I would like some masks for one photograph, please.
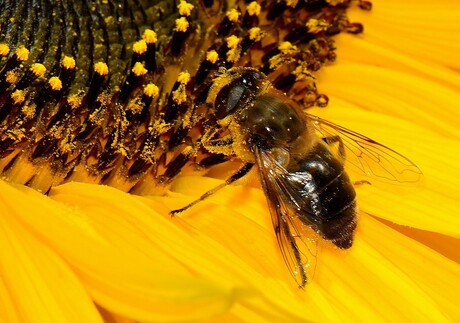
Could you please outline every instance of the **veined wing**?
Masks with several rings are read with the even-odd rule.
[[[308,271],[313,273],[316,265],[317,249],[317,240],[312,236],[307,238],[307,232],[312,233],[310,229],[297,218],[292,209],[286,202],[300,198],[300,196],[294,196],[284,188],[287,184],[287,171],[280,165],[276,161],[268,152],[256,150],[256,158],[262,184],[267,200],[278,244],[284,260],[292,276],[300,287],[304,287],[308,281],[307,268],[313,268]]]
[[[329,146],[338,159],[345,160],[344,164],[352,170],[365,174],[367,176],[386,182],[413,183],[419,182],[422,177],[422,172],[414,163],[399,153],[363,135],[313,115],[306,114],[318,133],[319,137],[323,139]]]

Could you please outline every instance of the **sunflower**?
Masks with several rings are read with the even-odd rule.
[[[371,4],[363,0],[350,7],[348,1],[296,1],[228,4],[225,12],[218,1],[182,2],[173,5],[166,1],[148,7],[135,1],[113,6],[108,0],[70,6],[68,1],[34,6],[43,16],[35,16],[31,2],[0,3],[1,170],[0,193],[0,321],[13,322],[258,321],[459,321],[460,315],[458,300],[460,275],[458,205],[460,168],[455,161],[460,150],[457,107],[459,101],[459,4],[445,0],[436,4],[417,1],[376,0]],[[203,84],[217,69],[223,54],[226,68],[242,62],[271,74],[271,81],[305,106],[312,106],[308,112],[367,135],[407,156],[422,170],[424,179],[412,185],[356,185],[359,214],[353,247],[343,251],[318,241],[319,251],[312,258],[310,283],[300,289],[287,269],[277,244],[267,203],[256,173],[228,186],[184,212],[171,218],[169,212],[196,200],[203,193],[221,185],[240,163],[188,148],[186,138],[196,139],[206,126],[195,120],[187,108],[191,96],[207,90],[199,88],[192,94],[191,83],[201,78]],[[306,29],[315,35],[316,56],[305,50],[301,59],[290,51]],[[219,38],[196,38],[198,27],[214,26]],[[143,119],[157,120],[146,107],[164,105],[158,123],[144,124]],[[301,68],[301,80],[276,71],[288,66]],[[91,54],[92,65],[71,55],[76,51]],[[148,75],[164,67],[161,85]],[[310,23],[299,27],[291,19],[297,15]],[[213,165],[204,177],[192,165],[199,165],[202,172],[208,163]],[[150,28],[135,29],[151,17],[155,17]],[[292,44],[283,43],[272,31],[279,30]],[[323,20],[307,16],[320,9]],[[195,56],[183,54],[197,49]],[[238,29],[243,35],[232,39]],[[62,37],[62,21],[67,29]]]

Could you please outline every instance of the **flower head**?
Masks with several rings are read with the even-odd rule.
[[[137,2],[113,13],[124,19],[110,19],[104,15],[112,8],[103,2],[82,10],[78,4],[53,8],[42,15],[26,15],[12,10],[0,39],[0,193],[0,285],[0,321],[96,322],[129,319],[135,321],[265,321],[410,320],[457,321],[460,270],[458,253],[460,230],[458,218],[459,139],[457,102],[459,98],[457,14],[460,8],[455,2],[424,9],[419,3],[401,5],[397,0],[378,1],[369,12],[353,7],[347,0],[321,3],[268,1],[265,5],[240,3],[232,21],[225,12],[218,12],[206,1],[197,6],[181,1],[185,11],[161,3],[145,9]],[[313,232],[301,231],[285,236],[300,244],[299,236],[306,237],[303,261],[310,282],[303,288],[293,279],[277,243],[260,174],[254,170],[230,186],[222,180],[236,178],[242,163],[256,163],[257,153],[249,151],[233,119],[212,110],[221,101],[231,115],[235,100],[254,100],[246,87],[252,84],[271,91],[272,85],[312,113],[375,139],[410,158],[423,172],[424,178],[413,185],[378,183],[350,170],[350,178],[357,183],[358,223],[352,247],[342,251]],[[185,211],[170,217],[169,211],[180,209],[216,187],[222,188]],[[243,66],[255,68],[242,79],[230,68]],[[285,152],[276,150],[277,161],[289,165]],[[94,17],[74,16],[73,12],[99,12]],[[57,21],[67,22],[64,42],[60,26]],[[20,29],[16,17],[28,17]],[[250,36],[257,27],[263,37]],[[91,26],[86,23],[97,16],[98,23]],[[129,11],[145,13],[142,19]],[[188,24],[183,31],[176,21]],[[253,71],[263,71],[265,80]],[[234,35],[239,42],[226,41]],[[43,37],[50,37],[43,49]],[[439,16],[427,20],[434,11]],[[364,0],[358,6],[369,8]]]

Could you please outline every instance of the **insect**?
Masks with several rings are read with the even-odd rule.
[[[345,171],[344,164],[372,177],[390,181],[403,182],[417,181],[421,172],[412,162],[396,152],[362,135],[307,113],[297,104],[275,88],[264,74],[253,68],[235,67],[224,72],[216,78],[208,94],[207,101],[217,120],[218,126],[205,132],[202,140],[204,147],[211,151],[236,155],[244,162],[243,166],[224,183],[203,195],[197,200],[181,209],[172,211],[173,214],[183,211],[247,174],[253,166],[257,166],[263,190],[267,199],[278,244],[287,266],[299,286],[304,287],[308,281],[306,269],[313,256],[302,250],[299,244],[308,245],[308,239],[300,226],[306,225],[315,231],[322,238],[330,241],[339,248],[348,250],[352,245],[357,219],[356,194],[351,180]]]

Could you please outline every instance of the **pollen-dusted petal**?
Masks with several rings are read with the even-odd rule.
[[[460,132],[458,126],[460,119],[460,112],[455,103],[460,101],[460,94],[447,87],[440,85],[436,82],[409,74],[380,67],[354,64],[340,64],[326,70],[319,78],[319,88],[330,97],[330,106],[334,107],[335,103],[332,97],[337,97],[364,109],[392,115],[418,124],[441,134],[455,138],[460,138]]]
[[[365,36],[366,41],[389,48],[427,62],[431,62],[458,70],[460,66],[457,55],[460,51],[460,22],[459,18],[460,4],[455,1],[446,0],[434,2],[422,1],[411,1],[402,3],[396,0],[378,0],[373,2],[372,12],[365,12],[361,10],[350,11],[350,20],[363,22],[365,29]]]
[[[403,120],[378,113],[361,110],[337,99],[330,98],[337,103],[336,109],[314,109],[312,113],[335,122],[365,135],[395,150],[411,160],[419,167],[423,174],[420,183],[408,184],[385,184],[359,173],[355,174],[354,180],[370,180],[374,185],[357,185],[359,207],[364,211],[393,222],[425,230],[437,232],[455,237],[460,237],[460,221],[458,215],[458,196],[460,196],[460,163],[459,159],[460,143],[456,140],[444,137],[412,123]]]
[[[2,195],[0,202],[0,207],[9,212],[0,216],[0,255],[2,260],[0,264],[0,275],[1,279],[0,298],[10,298],[1,302],[0,308],[9,302],[14,304],[6,318],[4,311],[0,311],[0,321],[12,322],[10,315],[17,315],[21,317],[21,321],[32,322],[49,322],[53,321],[66,322],[102,322],[94,305],[86,290],[68,264],[47,247],[42,241],[31,235],[22,224],[16,220],[18,210],[10,207],[9,203],[23,203],[24,199],[18,201],[14,189],[1,181]],[[33,213],[34,217],[41,214]]]

